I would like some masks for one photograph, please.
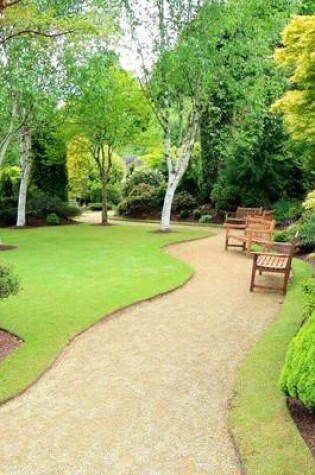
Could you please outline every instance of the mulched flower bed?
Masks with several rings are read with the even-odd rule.
[[[0,245],[0,252],[3,251],[10,251],[16,249],[16,246],[4,245]]]
[[[14,351],[21,346],[22,342],[23,341],[6,331],[0,329],[0,362],[1,362],[10,354]]]
[[[303,438],[310,449],[315,459],[315,413],[307,409],[300,401],[293,399],[289,399],[287,402],[290,413]]]

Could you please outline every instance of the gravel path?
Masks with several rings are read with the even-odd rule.
[[[135,306],[97,325],[80,337],[72,344],[48,373],[24,395],[0,408],[0,475],[197,475],[201,474],[226,475],[240,475],[239,463],[228,432],[227,419],[229,402],[233,396],[233,386],[238,368],[246,353],[276,315],[282,298],[275,294],[251,294],[248,290],[252,261],[237,251],[224,252],[222,230],[216,236],[208,239],[173,246],[167,251],[195,267],[195,275],[184,287],[166,296]]]

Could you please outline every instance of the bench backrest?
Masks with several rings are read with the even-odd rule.
[[[246,221],[246,230],[250,231],[252,238],[256,239],[265,240],[270,240],[272,239],[276,224],[274,220],[266,220],[262,217],[247,216]]]
[[[258,208],[248,208],[238,207],[236,213],[236,218],[245,218],[248,216],[262,216],[263,212],[263,208],[262,207]]]
[[[270,220],[271,222],[274,218],[275,210],[264,210],[263,213],[263,218],[266,220]]]

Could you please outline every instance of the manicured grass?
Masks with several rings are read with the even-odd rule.
[[[0,401],[4,401],[25,389],[42,374],[74,336],[86,329],[104,316],[120,308],[170,290],[184,283],[192,273],[192,268],[161,251],[161,247],[171,243],[208,236],[209,232],[187,228],[171,234],[152,233],[152,227],[119,225],[104,228],[100,226],[79,225],[28,230],[1,230],[1,236],[5,244],[17,245],[17,250],[0,254],[1,262],[13,265],[16,273],[21,277],[23,289],[20,294],[0,303],[1,307],[0,326],[21,337],[25,342],[20,349],[7,358],[0,366]]]
[[[303,318],[300,282],[311,275],[311,270],[308,265],[295,259],[294,266],[295,277],[277,321],[272,325],[255,346],[241,369],[237,384],[237,397],[230,415],[230,423],[241,457],[247,475],[315,475],[315,462],[308,448],[301,437],[287,409],[285,399],[279,388],[279,376],[282,368],[289,343],[300,327]]]

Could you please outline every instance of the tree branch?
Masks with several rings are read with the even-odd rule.
[[[38,30],[26,29],[27,30],[22,30],[18,32],[12,34],[4,38],[0,39],[0,46],[12,39],[17,37],[30,34],[30,35],[34,35],[41,36],[47,38],[56,38],[74,33],[76,31],[74,30],[67,30],[63,32],[52,33],[42,32]]]

